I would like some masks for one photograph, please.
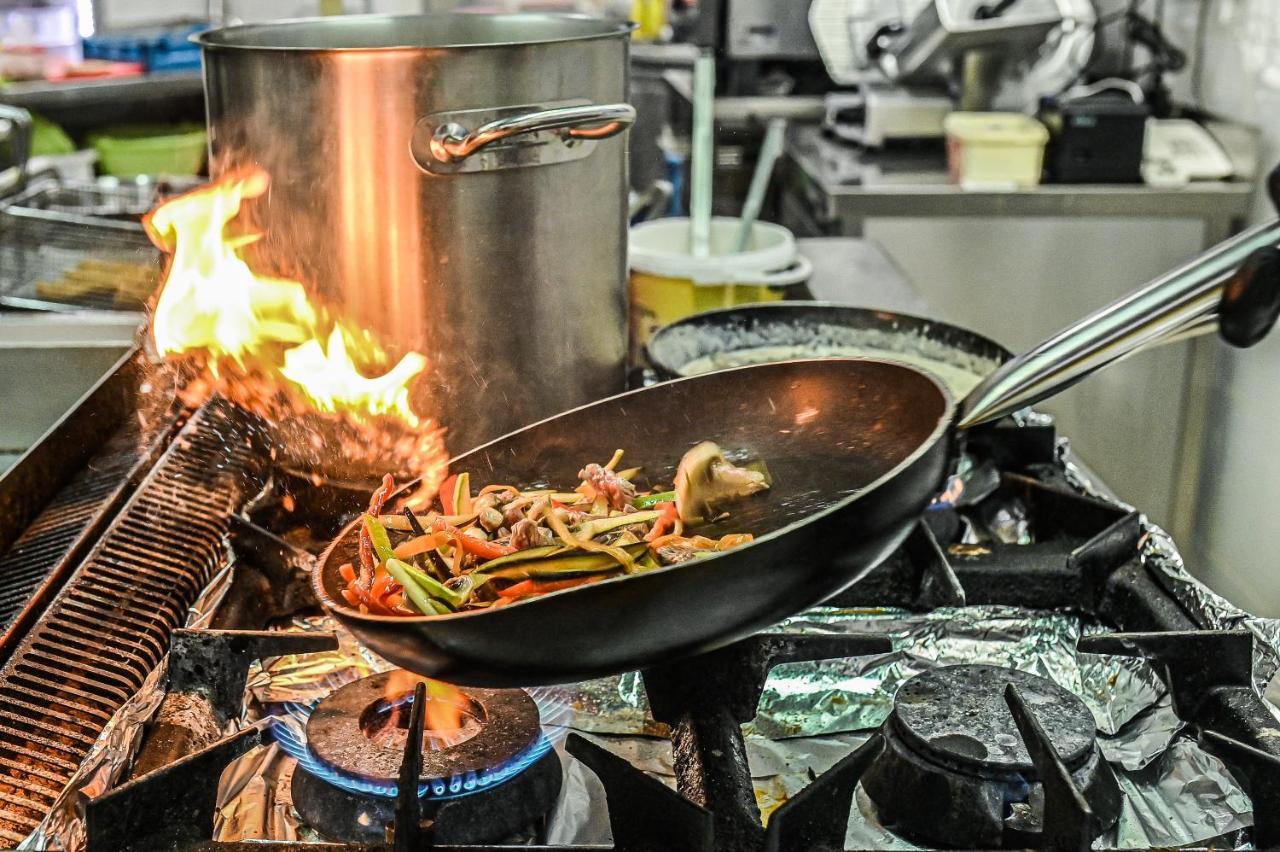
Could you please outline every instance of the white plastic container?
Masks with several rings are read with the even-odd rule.
[[[952,181],[968,189],[1013,189],[1037,186],[1040,182],[1045,149],[1049,136],[1047,129],[1036,119],[1014,113],[980,112],[952,112],[944,119],[944,128],[947,139],[948,163]]]

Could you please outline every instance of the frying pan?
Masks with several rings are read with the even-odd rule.
[[[644,667],[722,646],[820,602],[856,582],[898,546],[947,475],[958,435],[964,428],[1017,410],[1144,346],[1216,328],[1233,345],[1250,345],[1266,335],[1280,310],[1280,222],[1243,234],[1055,335],[1039,347],[1008,362],[959,403],[932,376],[903,364],[874,360],[803,360],[750,366],[659,384],[587,405],[509,434],[452,460],[454,470],[470,472],[475,483],[572,483],[584,462],[607,459],[617,446],[657,477],[669,477],[687,447],[706,438],[768,463],[774,482],[769,492],[733,506],[732,527],[757,533],[755,542],[704,559],[555,592],[502,608],[427,617],[386,617],[359,613],[341,601],[339,565],[357,559],[358,525],[349,525],[317,562],[312,581],[319,599],[358,639],[394,663],[416,672],[462,684],[515,686],[567,682]]]

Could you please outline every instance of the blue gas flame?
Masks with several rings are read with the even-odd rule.
[[[471,771],[446,778],[433,779],[420,783],[418,793],[420,797],[437,800],[456,798],[489,789],[514,777],[526,769],[553,748],[553,742],[562,738],[566,731],[564,724],[570,709],[556,694],[531,691],[543,722],[543,730],[529,746],[508,760],[494,767],[477,772]],[[342,789],[360,794],[394,798],[399,787],[393,782],[374,782],[344,772],[319,759],[308,747],[305,732],[308,718],[319,701],[306,704],[291,702],[280,705],[282,712],[271,717],[271,727],[274,738],[285,752],[294,758],[304,770]]]

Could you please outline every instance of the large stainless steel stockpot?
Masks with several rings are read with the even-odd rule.
[[[418,348],[430,358],[430,374],[416,390],[422,405],[449,428],[448,447],[456,453],[550,414],[620,391],[624,382],[627,168],[626,129],[635,118],[627,97],[629,26],[574,15],[455,15],[333,17],[216,29],[195,38],[203,48],[212,170],[215,175],[253,164],[270,172],[271,191],[246,212],[267,236],[249,250],[267,270],[300,277],[361,324],[384,334],[398,352]]]

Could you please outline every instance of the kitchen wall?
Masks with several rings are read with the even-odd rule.
[[[987,335],[1015,351],[1026,350],[1066,324],[1115,299],[1193,256],[1203,244],[1202,225],[1192,220],[1149,221],[1135,218],[1089,218],[1014,219],[995,218],[871,220],[865,234],[879,242],[927,299],[936,316]],[[1038,407],[1054,415],[1061,432],[1071,438],[1074,449],[1122,498],[1143,508],[1159,523],[1170,524],[1178,472],[1170,462],[1179,452],[1188,345],[1178,344],[1128,359]]]
[[[1181,542],[1193,571],[1234,602],[1258,614],[1280,617],[1280,525],[1274,522],[1275,507],[1280,503],[1280,454],[1275,440],[1280,422],[1280,334],[1275,334],[1251,351],[1224,353],[1213,391],[1211,439],[1194,540]],[[1222,116],[1256,126],[1261,132],[1263,165],[1280,164],[1280,4],[1273,0],[1169,0],[1170,29],[1179,44],[1194,45],[1197,16],[1204,15],[1204,49],[1197,85],[1192,74],[1179,81],[1179,94]],[[1255,219],[1275,218],[1269,201],[1260,196],[1255,203]]]

